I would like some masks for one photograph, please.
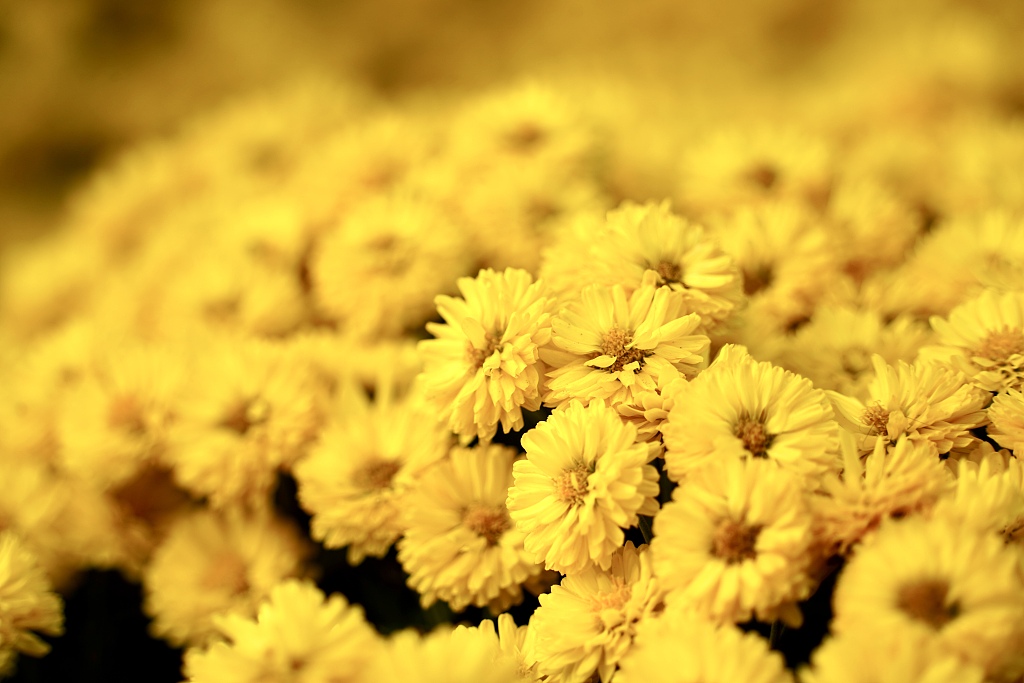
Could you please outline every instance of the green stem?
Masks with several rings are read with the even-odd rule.
[[[651,517],[641,515],[639,518],[639,527],[644,539],[647,544],[650,544],[653,538],[652,519]]]
[[[779,641],[785,628],[784,624],[778,620],[772,621],[769,638],[769,647],[772,649],[777,649]]]

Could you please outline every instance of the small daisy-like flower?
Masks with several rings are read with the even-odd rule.
[[[670,382],[664,391],[657,389],[652,392],[645,392],[635,395],[632,403],[618,403],[615,407],[620,416],[637,427],[638,440],[645,441],[662,440],[661,430],[674,403],[672,397],[673,393]],[[677,379],[673,382],[684,382],[686,379]]]
[[[787,338],[776,362],[788,369],[809,379],[819,388],[834,391],[863,400],[869,397],[868,385],[873,376],[872,354],[880,354],[889,364],[900,360],[913,361],[921,347],[931,340],[931,332],[926,325],[908,316],[900,316],[886,324],[880,311],[859,309],[848,305],[822,306],[816,309],[810,321],[799,328],[795,334]]]
[[[676,481],[681,481],[691,472],[715,460],[742,458],[765,458],[811,482],[839,468],[838,427],[824,391],[814,388],[810,381],[769,363],[756,361],[741,347],[726,345],[712,365],[691,381],[674,383],[671,394],[674,404],[663,427],[667,473]]]
[[[897,634],[922,648],[939,648],[984,668],[989,677],[1000,673],[1024,635],[1024,584],[1016,555],[997,537],[979,533],[968,525],[939,518],[931,520],[914,517],[884,523],[869,543],[863,544],[844,569],[835,589],[833,631],[840,637],[858,630]]]
[[[607,683],[612,677],[618,663],[629,650],[638,624],[649,618],[663,607],[657,579],[653,575],[650,553],[647,545],[636,549],[630,541],[616,551],[607,570],[593,566],[564,578],[560,585],[553,586],[550,593],[540,596],[540,606],[532,616],[529,627],[535,634],[534,651],[538,672],[564,683],[585,683],[596,673],[602,682]]]
[[[1024,388],[1024,291],[1012,291],[1003,293],[988,288],[976,298],[962,304],[951,311],[947,319],[936,316],[931,317],[931,323],[938,336],[939,347],[931,351],[934,355],[969,377],[975,385],[991,393]]]
[[[403,195],[363,202],[346,215],[335,230],[322,237],[316,246],[311,268],[315,296],[321,308],[343,325],[347,333],[367,338],[396,335],[422,325],[434,312],[433,297],[436,293],[449,290],[451,282],[468,270],[468,258],[460,234],[438,207]]]
[[[425,608],[438,600],[445,600],[454,611],[460,611],[469,605],[489,606],[495,614],[522,600],[522,584],[543,569],[523,546],[524,533],[516,528],[505,505],[516,453],[512,448],[492,444],[471,449],[454,448],[448,457],[425,472],[403,502],[405,534],[398,544],[398,559],[409,576],[408,584],[421,594],[421,602]]]
[[[374,401],[370,401],[360,387],[349,384],[342,386],[332,419],[309,454],[294,467],[300,503],[312,515],[311,535],[329,548],[348,546],[347,554],[349,563],[358,564],[367,556],[382,557],[405,529],[400,516],[402,499],[424,469],[446,455],[452,438],[428,413],[416,395],[395,398],[388,383],[378,385]]]
[[[666,601],[670,606],[691,610],[718,622],[743,622],[755,617],[765,622],[779,619],[796,626],[802,619],[796,603],[809,595],[813,586],[809,576],[812,520],[798,478],[761,459],[726,459],[692,474],[674,492],[672,501],[655,517],[652,550],[656,572],[667,594]]]
[[[203,355],[198,359],[193,391],[179,403],[179,418],[170,437],[173,447],[168,458],[179,483],[193,493],[208,496],[212,505],[220,507],[236,501],[262,502],[269,494],[280,468],[289,466],[305,453],[320,428],[322,408],[315,377],[307,362],[282,347],[263,342],[232,340],[220,337],[204,338]]]
[[[986,434],[1000,445],[1013,451],[1014,455],[1020,458],[1024,457],[1024,394],[1019,390],[1010,390],[996,396],[987,411],[987,415],[991,423]]]
[[[887,633],[870,627],[837,637],[828,638],[811,656],[811,666],[800,670],[801,683],[906,683],[910,681],[925,683],[982,683],[985,674],[982,668],[940,648],[922,648],[920,643],[902,637],[900,633]]]
[[[606,570],[611,564],[612,553],[624,543],[624,529],[638,522],[638,515],[652,515],[657,512],[658,472],[649,463],[658,453],[657,444],[637,443],[636,427],[622,422],[615,410],[602,403],[594,403],[586,407],[574,401],[559,409],[522,437],[526,458],[513,464],[514,484],[508,491],[507,505],[513,521],[526,536],[524,547],[548,568],[565,573],[580,572],[595,563]]]
[[[6,530],[0,532],[0,674],[9,673],[9,668],[13,663],[14,651],[37,657],[45,655],[51,647],[32,631],[54,636],[62,635],[64,626],[63,603],[59,595],[55,594],[49,581],[38,565],[34,556],[23,545],[20,540],[12,531]]]
[[[740,681],[747,683],[793,683],[793,677],[785,668],[785,662],[780,654],[770,650],[766,641],[755,633],[746,633],[730,624],[718,625],[695,616],[668,609],[660,617],[641,620],[632,647],[620,663],[620,668],[615,677],[616,683],[732,683]]]
[[[840,424],[855,435],[862,453],[872,452],[877,441],[893,443],[903,435],[913,440],[931,441],[940,455],[968,447],[975,439],[969,432],[987,421],[984,409],[991,398],[986,392],[964,382],[961,376],[933,362],[923,361],[914,364],[898,361],[896,366],[887,365],[880,355],[871,357],[875,375],[868,386],[869,399],[865,402],[829,391]]]
[[[545,404],[556,407],[576,398],[586,403],[595,400],[604,401],[610,405],[637,402],[640,395],[661,389],[678,377],[691,378],[703,367],[710,342],[706,336],[694,333],[700,325],[700,318],[695,314],[686,315],[682,297],[666,287],[656,287],[651,278],[645,278],[645,283],[627,299],[624,289],[618,285],[611,288],[595,286],[584,289],[579,302],[567,306],[552,320],[552,347],[541,350],[541,358],[549,367]]]
[[[205,510],[183,515],[172,523],[165,538],[144,570],[142,580],[145,591],[145,611],[153,617],[151,632],[176,646],[204,643],[218,632],[213,622],[216,615],[231,612],[248,615],[255,614],[257,606],[280,581],[301,574],[303,561],[308,550],[294,527],[265,513],[247,514],[233,509],[223,514]]]
[[[421,341],[419,347],[424,363],[424,370],[420,377],[423,391],[452,431],[467,440],[475,436],[485,441],[492,439],[500,422],[504,432],[520,429],[524,426],[522,410],[537,410],[540,406],[541,378],[545,370],[538,351],[551,339],[550,317],[553,300],[546,296],[541,282],[535,282],[527,271],[510,269],[500,273],[488,269],[480,272],[476,278],[460,278],[457,284],[464,298],[436,297],[438,311],[447,324],[427,323],[427,330],[437,338]]]
[[[506,656],[492,630],[462,626],[449,630],[443,626],[424,636],[408,629],[390,637],[368,667],[365,679],[359,678],[355,680],[377,683],[435,683],[442,681],[449,683],[521,683],[521,678],[514,662]]]
[[[190,683],[283,683],[287,681],[376,680],[364,679],[366,667],[378,656],[381,645],[379,636],[365,620],[361,607],[349,605],[343,596],[336,593],[327,597],[310,582],[291,579],[276,585],[254,619],[247,615],[231,613],[216,619],[217,628],[227,640],[215,642],[206,649],[192,648],[185,652],[183,672]]]
[[[842,437],[844,467],[841,475],[830,475],[822,481],[822,488],[810,499],[815,521],[815,535],[822,546],[844,555],[866,535],[875,530],[884,519],[929,511],[953,487],[953,481],[946,467],[937,456],[936,447],[930,441],[911,440],[903,435],[890,449],[887,442],[878,439],[873,451],[863,459],[852,434],[844,433]]]
[[[621,284],[627,295],[648,283],[667,287],[679,295],[683,313],[699,313],[703,328],[712,328],[730,316],[742,304],[741,278],[733,260],[722,252],[717,243],[703,228],[671,212],[668,202],[639,205],[628,202],[608,213],[604,226],[583,222],[568,243],[545,253],[542,270],[564,289],[572,288],[582,282],[594,282],[610,287]],[[562,252],[573,248],[585,256],[581,259]]]

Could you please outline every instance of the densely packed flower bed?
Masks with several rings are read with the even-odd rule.
[[[215,110],[172,137],[142,143],[97,175],[75,198],[63,230],[7,258],[0,285],[0,651],[9,674],[19,654],[42,657],[63,629],[62,599],[86,568],[114,569],[142,586],[150,635],[184,651],[182,678],[196,682],[463,681],[635,682],[1018,681],[1024,677],[1024,212],[1024,129],[1014,117],[970,110],[912,125],[871,116],[861,123],[821,115],[769,123],[717,121],[688,136],[669,172],[629,135],[636,121],[572,99],[542,82],[517,83],[480,93],[386,104],[353,85],[308,81]],[[372,587],[390,562],[425,611],[370,620]],[[339,583],[338,561],[370,570]],[[667,192],[654,197],[642,179],[654,175]]]

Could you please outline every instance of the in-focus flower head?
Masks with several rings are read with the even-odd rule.
[[[727,459],[712,463],[692,474],[673,492],[673,498],[655,518],[652,548],[655,570],[665,590],[668,606],[695,612],[716,622],[743,622],[755,617],[763,621],[778,619],[797,626],[802,618],[796,603],[809,596],[813,586],[809,573],[813,558],[811,548],[811,517],[798,478],[762,459]]]
[[[1000,292],[994,289],[986,289],[977,297],[954,308],[946,319],[933,315],[931,323],[938,336],[938,347],[926,351],[963,373],[977,386],[986,391],[995,392],[1024,388],[1024,291]]]
[[[965,382],[962,376],[934,362],[921,360],[913,364],[898,360],[895,366],[888,365],[880,355],[873,355],[872,360],[874,375],[868,386],[869,398],[864,402],[829,391],[840,424],[855,435],[862,453],[870,453],[878,440],[892,444],[904,435],[912,440],[931,441],[940,455],[969,447],[975,441],[970,432],[987,421],[984,409],[991,398],[986,392]]]
[[[1001,446],[1012,450],[1015,456],[1019,458],[1024,458],[1024,392],[1017,390],[1010,390],[996,396],[987,411],[987,416],[991,423],[987,430],[987,435]]]
[[[654,515],[658,509],[657,496],[659,492],[657,469],[648,464],[658,453],[657,444],[637,443],[636,427],[622,421],[615,410],[598,401],[586,407],[573,400],[521,438],[527,457],[513,464],[514,484],[508,491],[507,507],[518,529],[526,534],[525,548],[548,568],[565,573],[579,572],[594,564],[606,569],[610,566],[613,552],[622,545],[625,529],[638,522],[638,515]]]
[[[407,583],[421,594],[421,603],[426,607],[438,600],[445,600],[454,611],[460,611],[469,605],[489,606],[495,614],[522,600],[522,584],[543,569],[523,546],[524,534],[514,525],[505,504],[512,478],[512,464],[517,452],[508,447],[492,444],[473,448],[454,448],[449,455],[422,474],[402,503],[404,535],[398,544],[398,558],[409,577]]]
[[[839,429],[824,391],[814,388],[810,381],[767,362],[757,362],[741,347],[726,345],[708,369],[689,382],[676,382],[671,393],[674,404],[662,429],[666,446],[665,461],[668,474],[677,481],[683,480],[689,473],[714,461],[747,458],[764,458],[802,477],[812,488],[818,478],[839,468]]]
[[[613,287],[592,286],[583,290],[580,301],[570,304],[552,319],[552,346],[541,351],[541,358],[549,366],[545,404],[556,407],[574,399],[587,403],[596,399],[612,405],[639,402],[642,394],[660,390],[676,378],[694,376],[704,365],[709,343],[707,336],[696,333],[701,323],[699,315],[687,313],[682,296],[669,288],[655,286],[653,272],[628,298],[620,284]]]
[[[537,661],[537,671],[563,683],[585,683],[596,673],[603,683],[610,681],[618,663],[629,650],[638,625],[651,617],[663,607],[661,592],[652,570],[649,548],[642,545],[638,550],[630,541],[625,546],[616,550],[606,570],[593,565],[580,572],[568,575],[547,594],[540,596],[540,606],[532,616],[529,627],[535,637],[533,654]]]
[[[463,298],[440,295],[435,300],[445,324],[427,322],[427,328],[436,338],[422,341],[419,346],[425,368],[420,377],[425,396],[452,431],[467,441],[475,436],[486,442],[493,437],[500,422],[504,433],[523,428],[522,410],[537,410],[540,406],[541,379],[545,369],[539,355],[540,348],[549,343],[551,335],[550,320],[553,300],[546,296],[543,284],[522,270],[508,269],[501,273],[488,269],[480,272],[476,278],[460,278],[457,282]]]

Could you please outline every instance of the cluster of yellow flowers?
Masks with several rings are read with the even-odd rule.
[[[316,81],[234,103],[170,138],[137,147],[78,194],[64,230],[8,259],[0,286],[0,467],[7,490],[0,508],[0,658],[41,654],[63,625],[58,590],[85,567],[116,568],[143,585],[152,634],[186,650],[183,676],[196,683],[374,681],[721,682],[1015,681],[1024,675],[1024,316],[1024,185],[1024,128],[989,114],[937,119],[922,129],[723,125],[689,144],[670,180],[671,198],[644,195],[624,128],[574,107],[556,90],[533,82],[466,97],[388,105],[355,88]],[[316,588],[315,543],[346,550],[350,564],[394,552],[424,607],[489,608],[497,621],[381,637],[347,598]],[[801,629],[804,603],[831,580],[835,586],[830,635],[796,673],[779,652],[781,629]],[[284,476],[294,477],[311,539],[273,503]],[[523,625],[506,613],[527,591],[540,605]],[[773,624],[771,641],[757,634],[754,622]]]

